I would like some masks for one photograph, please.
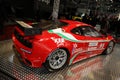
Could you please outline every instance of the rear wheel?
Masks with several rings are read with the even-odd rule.
[[[66,62],[67,62],[68,56],[67,51],[63,49],[58,49],[53,52],[52,53],[47,59],[46,63],[45,61],[45,66],[48,70],[49,71],[53,71],[58,70],[65,66]]]
[[[115,43],[112,41],[110,41],[108,45],[103,54],[108,54],[112,53]]]

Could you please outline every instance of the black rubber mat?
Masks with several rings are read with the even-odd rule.
[[[0,80],[15,80],[15,78],[4,72],[5,71],[0,70]]]

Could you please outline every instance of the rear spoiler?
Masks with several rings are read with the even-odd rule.
[[[24,32],[24,36],[29,36],[38,34],[42,34],[42,29],[39,27],[34,27],[22,21],[17,21],[15,22],[19,25],[18,26],[20,29],[21,30]]]

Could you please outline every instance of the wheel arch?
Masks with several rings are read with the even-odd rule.
[[[46,59],[47,61],[47,59],[52,53],[54,51],[57,49],[63,49],[67,52],[68,56],[68,60],[70,57],[70,52],[68,48],[64,47],[59,47],[53,50],[52,51],[48,56]]]
[[[50,69],[47,64],[47,66],[46,67],[46,63],[48,63],[49,57],[54,51],[58,49],[62,49],[66,51],[67,55],[67,60],[64,66],[63,65],[60,69],[68,65],[69,60],[70,56],[70,53],[68,49],[64,47],[60,47],[58,48],[57,48],[51,51],[51,52],[48,56],[43,64],[47,69],[48,67],[48,71],[53,71],[55,69]],[[59,70],[58,68],[57,70]]]
[[[116,42],[114,39],[113,39],[109,41],[109,43],[112,42],[114,43],[114,47]]]
[[[107,48],[101,53],[104,55],[106,55],[111,54],[114,49],[115,45],[115,41],[114,40],[110,40],[108,43],[107,47],[108,47],[110,42],[113,42],[113,47],[111,52],[109,53],[106,52]]]

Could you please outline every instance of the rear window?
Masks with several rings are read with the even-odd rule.
[[[39,27],[43,30],[48,30],[53,29],[60,28],[64,26],[68,25],[68,23],[60,21],[55,23],[56,22],[43,20],[39,22],[37,22],[32,24],[31,26],[35,27]]]

